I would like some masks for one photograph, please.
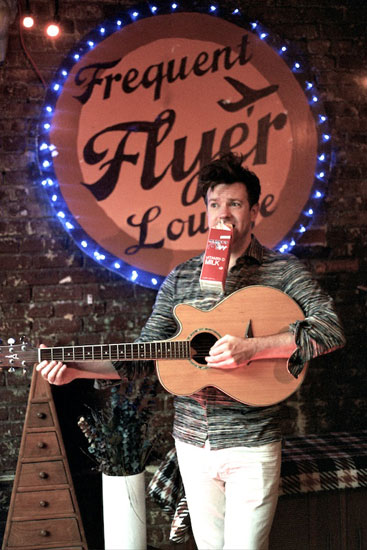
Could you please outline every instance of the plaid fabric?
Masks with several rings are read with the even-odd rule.
[[[177,461],[176,448],[172,448],[167,454],[164,460],[160,465],[149,484],[148,489],[148,494],[162,509],[165,512],[171,517],[171,525],[170,540],[177,543],[185,542],[189,537],[189,530],[190,522],[188,509]]]
[[[280,490],[280,495],[329,490],[367,487],[367,430],[359,433],[350,433],[344,432],[327,434],[319,436],[315,435],[287,438],[284,442],[282,453],[282,464]]]
[[[289,437],[283,441],[281,478],[280,482],[279,495],[283,495],[319,491],[367,487],[367,430],[357,433],[350,433],[344,432],[321,435],[312,435],[293,437]],[[185,542],[188,538],[190,521],[188,510],[177,462],[176,451],[172,449],[157,470],[150,483],[148,489],[149,496],[172,518],[170,540],[177,543]]]

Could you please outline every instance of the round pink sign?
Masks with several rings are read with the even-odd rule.
[[[255,233],[263,244],[274,248],[296,223],[313,187],[317,156],[318,138],[316,124],[306,94],[281,56],[256,34],[223,19],[199,13],[173,13],[143,19],[122,27],[91,48],[73,64],[57,97],[49,131],[49,138],[53,153],[53,167],[63,199],[74,219],[90,238],[108,253],[136,269],[164,276],[178,263],[204,250],[207,236],[205,205],[197,190],[197,174],[200,168],[221,152],[231,150],[245,155],[247,166],[259,176],[262,187],[260,211]]]

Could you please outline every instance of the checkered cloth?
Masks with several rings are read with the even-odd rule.
[[[321,435],[313,435],[290,437],[284,440],[282,452],[282,464],[279,496],[283,495],[319,491],[367,487],[367,430],[357,433],[340,432]],[[177,543],[185,542],[188,538],[190,522],[188,510],[181,479],[179,472],[175,450],[171,449],[154,475],[148,487],[148,494],[172,518],[170,540]]]
[[[185,542],[189,537],[189,530],[190,522],[186,499],[177,461],[176,448],[172,448],[167,454],[164,460],[160,465],[149,484],[148,489],[148,495],[170,516],[172,521],[171,525],[170,540],[177,543]]]
[[[318,491],[367,487],[367,430],[357,433],[340,432],[321,435],[310,435],[302,437],[295,437],[287,438],[284,442],[282,453],[282,464],[280,488],[280,495]]]

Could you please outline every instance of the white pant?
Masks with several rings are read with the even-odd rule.
[[[207,443],[202,449],[176,440],[176,447],[179,466],[185,490],[194,537],[199,550],[219,549],[236,550],[266,550],[268,546],[268,539],[277,503],[281,460],[281,441],[256,447],[236,447],[212,451]]]

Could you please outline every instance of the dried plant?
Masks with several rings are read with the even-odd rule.
[[[133,475],[144,471],[151,453],[156,436],[153,436],[150,420],[154,411],[155,398],[158,382],[146,378],[137,386],[130,382],[123,394],[117,387],[112,387],[109,398],[104,408],[96,411],[91,409],[89,415],[79,419],[78,424],[89,443],[88,450],[93,460],[96,464],[96,469],[108,475]]]

